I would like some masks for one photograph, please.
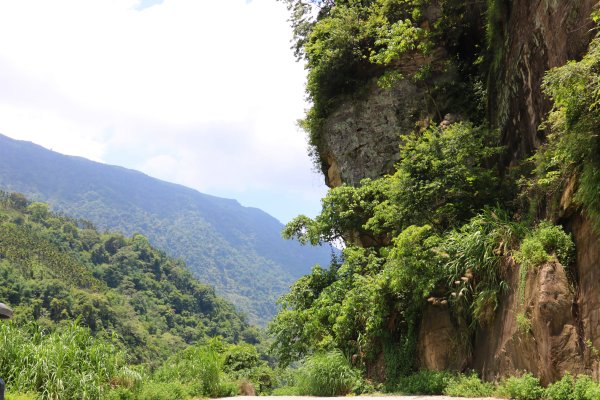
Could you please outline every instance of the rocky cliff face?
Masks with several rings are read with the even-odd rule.
[[[471,365],[475,369],[481,372],[482,376],[489,380],[526,370],[538,376],[543,384],[548,384],[560,378],[565,370],[575,374],[586,372],[585,357],[585,349],[579,329],[581,321],[577,312],[576,296],[569,282],[565,268],[557,263],[548,263],[536,269],[528,272],[524,287],[520,287],[520,267],[514,264],[510,266],[509,282],[512,289],[503,296],[501,305],[492,324],[478,332]]]
[[[573,233],[577,251],[577,286],[575,294],[576,298],[577,315],[579,319],[580,338],[585,346],[584,359],[585,363],[593,377],[600,380],[600,327],[600,237],[592,230],[589,220],[577,214],[569,221],[569,227]]]
[[[542,79],[546,70],[565,64],[569,60],[580,58],[585,52],[592,36],[590,14],[597,0],[566,1],[562,0],[516,1],[496,0],[507,4],[502,7],[504,14],[497,28],[499,39],[502,43],[496,51],[500,54],[499,68],[493,69],[489,87],[489,101],[490,121],[501,130],[503,141],[509,148],[506,164],[514,164],[526,157],[543,142],[544,132],[538,129],[551,104],[541,91]],[[427,108],[427,92],[406,78],[390,89],[379,88],[373,79],[360,96],[342,102],[324,123],[324,144],[319,150],[327,170],[325,176],[328,186],[335,187],[345,183],[355,185],[362,179],[379,177],[393,170],[401,134],[410,132],[418,122],[433,116]]]
[[[520,282],[518,264],[508,265],[508,279],[511,289],[505,294],[492,324],[477,333],[472,354],[467,356],[463,350],[456,351],[457,331],[445,308],[430,306],[425,313],[419,335],[418,354],[421,366],[433,369],[475,367],[485,378],[492,379],[522,370],[532,371],[545,383],[551,382],[567,371],[574,373],[584,372],[600,379],[600,239],[584,215],[576,209],[563,213],[560,221],[573,235],[577,250],[577,263],[575,271],[567,271],[559,263],[548,263],[528,273],[525,282]],[[499,66],[492,70],[488,92],[490,120],[501,132],[503,142],[508,149],[504,165],[516,165],[543,143],[545,133],[538,128],[552,105],[542,93],[541,84],[545,71],[582,57],[592,37],[590,15],[597,0],[568,1],[564,0],[504,0],[498,34],[501,40]],[[329,168],[326,180],[329,186],[335,187],[343,183],[358,184],[362,178],[380,176],[391,171],[396,160],[400,133],[413,129],[418,120],[424,118],[424,93],[412,84],[405,82],[392,90],[385,90],[372,86],[362,100],[344,104],[327,119],[324,131],[326,160]],[[530,325],[519,322],[518,315],[526,315]],[[566,193],[562,203],[569,203],[570,193]]]
[[[510,277],[512,290],[505,295],[493,325],[478,335],[471,365],[489,379],[513,373],[518,370],[529,370],[538,375],[544,384],[559,379],[566,370],[575,373],[585,372],[599,378],[597,349],[600,345],[600,251],[600,238],[592,231],[589,221],[575,209],[563,214],[563,224],[572,232],[577,250],[577,269],[569,281],[563,267],[558,264],[547,264],[535,271],[529,271],[525,285],[525,304],[519,304],[517,293],[520,284],[515,267]],[[521,0],[507,3],[501,66],[496,80],[492,79],[490,102],[491,119],[500,129],[504,143],[509,150],[505,164],[517,164],[543,143],[545,133],[538,128],[552,105],[542,93],[541,84],[546,70],[563,65],[569,60],[578,59],[584,54],[592,37],[590,15],[597,0],[570,1],[550,0],[535,1]],[[516,317],[521,311],[530,317],[531,326],[528,330],[518,326]],[[567,209],[572,195],[572,185],[563,196],[563,209]]]
[[[566,370],[574,374],[583,373],[598,377],[598,363],[592,342],[585,338],[598,337],[597,280],[586,288],[588,297],[582,295],[581,291],[573,287],[567,271],[563,266],[556,262],[547,263],[533,270],[527,272],[525,281],[521,282],[520,266],[509,258],[505,267],[508,272],[507,280],[510,289],[504,293],[493,321],[476,333],[472,353],[468,352],[463,340],[459,340],[459,332],[445,307],[431,306],[425,312],[420,330],[418,351],[419,363],[423,368],[437,370],[451,369],[460,370],[467,368],[477,370],[486,380],[497,380],[503,376],[514,375],[521,371],[529,371],[538,376],[543,384],[548,384],[560,378]],[[586,271],[587,277],[592,272]]]
[[[554,67],[563,65],[569,60],[580,58],[585,53],[592,36],[592,23],[589,17],[597,0],[580,0],[576,1],[554,0],[541,0],[537,1],[523,0],[510,1],[500,0],[503,5],[504,14],[497,33],[503,44],[497,50],[501,55],[499,66],[492,74],[490,81],[490,118],[493,124],[500,128],[504,142],[509,148],[507,163],[517,163],[529,154],[542,143],[544,134],[539,127],[551,105],[548,99],[542,94],[541,85],[545,71]]]
[[[400,134],[414,129],[416,121],[423,117],[425,106],[424,91],[408,80],[402,80],[391,89],[381,89],[373,79],[359,99],[350,99],[343,102],[324,124],[324,141],[323,158],[327,166],[326,182],[329,187],[336,187],[344,183],[355,185],[359,184],[361,179],[378,177],[393,171],[395,162],[398,161],[398,147],[400,143]]]

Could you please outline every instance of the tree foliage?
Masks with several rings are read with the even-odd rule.
[[[366,83],[376,78],[382,87],[389,87],[401,79],[410,79],[428,88],[427,93],[438,93],[440,98],[434,101],[437,114],[449,112],[461,112],[474,106],[465,103],[465,98],[474,98],[480,76],[464,79],[458,77],[450,86],[436,82],[434,78],[444,71],[471,71],[484,46],[475,40],[460,40],[466,36],[474,34],[478,28],[471,25],[476,18],[467,17],[478,8],[460,1],[448,0],[437,2],[426,0],[343,0],[337,1],[283,0],[291,13],[290,20],[294,32],[293,47],[298,58],[304,60],[308,75],[306,90],[312,106],[302,124],[309,134],[312,152],[319,166],[319,153],[322,149],[321,133],[323,120],[340,104],[340,100],[359,94]],[[434,49],[444,47],[451,55],[443,62],[414,62],[415,58],[435,60]],[[450,92],[454,93],[451,102],[444,100]]]
[[[392,237],[411,225],[429,225],[440,231],[464,222],[488,204],[495,202],[505,202],[509,199],[498,195],[501,183],[495,161],[502,149],[498,146],[496,132],[466,123],[455,123],[446,129],[431,127],[423,131],[404,136],[400,151],[400,160],[393,175],[374,180],[366,179],[357,187],[345,185],[332,189],[322,201],[322,212],[314,220],[304,216],[299,216],[286,225],[282,235],[287,238],[296,238],[302,243],[314,244],[344,239],[349,242],[357,239],[368,245],[379,246],[389,244]]]
[[[111,332],[117,333],[129,350],[132,361],[157,362],[171,352],[209,336],[221,335],[231,341],[247,340],[256,342],[258,336],[231,304],[216,296],[212,288],[197,281],[182,262],[168,257],[162,252],[152,247],[144,236],[137,234],[129,238],[117,233],[99,233],[89,224],[50,212],[47,205],[40,203],[23,203],[21,198],[13,194],[1,193],[0,199],[0,273],[3,283],[0,287],[0,298],[14,308],[17,322],[24,323],[33,318],[44,328],[54,330],[66,322],[77,319],[94,333]]]
[[[450,304],[465,326],[483,324],[494,312],[502,286],[500,261],[509,251],[498,251],[499,247],[508,248],[522,232],[502,210],[483,210],[488,205],[507,201],[497,194],[502,183],[493,162],[499,151],[494,132],[465,123],[456,123],[445,129],[431,128],[405,136],[400,151],[401,159],[394,174],[374,180],[364,180],[359,187],[343,186],[332,189],[322,202],[322,212],[314,220],[301,215],[286,226],[284,236],[297,238],[300,242],[315,244],[324,241],[342,241],[346,243],[341,262],[332,265],[328,270],[316,266],[311,274],[299,279],[280,301],[281,309],[270,328],[275,338],[273,349],[282,363],[289,363],[315,351],[338,349],[353,356],[358,365],[370,362],[391,343],[400,343],[387,371],[390,375],[408,373],[414,365],[414,343],[420,316],[430,297]],[[453,281],[462,282],[458,288]]]

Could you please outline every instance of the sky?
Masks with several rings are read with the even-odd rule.
[[[307,154],[306,134],[296,126],[307,107],[304,85],[306,74],[302,64],[297,62],[290,47],[291,31],[285,4],[272,0],[0,0],[0,133],[16,139],[31,141],[58,152],[139,170],[154,177],[187,186],[212,195],[237,199],[243,205],[261,208],[285,223],[298,214],[317,215],[326,189],[321,174],[316,172]]]

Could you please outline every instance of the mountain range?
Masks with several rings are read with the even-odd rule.
[[[228,299],[247,315],[250,322],[263,325],[275,314],[277,298],[286,291],[292,282],[309,271],[314,264],[328,265],[332,249],[324,247],[303,247],[296,242],[283,240],[280,233],[283,226],[278,220],[258,208],[244,207],[235,200],[221,198],[201,193],[193,189],[156,179],[137,171],[92,161],[79,157],[62,155],[30,142],[15,140],[0,134],[0,190],[23,193],[32,200],[46,202],[56,211],[92,222],[98,228],[104,230],[116,230],[128,235],[141,232],[152,244],[172,256],[182,258],[194,274],[202,281],[213,285],[218,293]]]

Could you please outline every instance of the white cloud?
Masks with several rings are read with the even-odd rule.
[[[142,170],[154,176],[184,184],[209,193],[239,198],[243,202],[274,212],[261,204],[260,190],[265,193],[264,204],[272,203],[272,196],[294,197],[301,209],[277,210],[279,219],[286,219],[298,212],[314,213],[324,190],[319,176],[312,173],[303,133],[296,128],[295,121],[302,116],[304,107],[304,71],[302,65],[295,63],[289,41],[291,36],[285,6],[274,0],[172,0],[145,2],[153,5],[140,11],[138,1],[120,0],[21,0],[0,2],[0,76],[0,86],[7,88],[0,93],[0,132],[12,137],[30,140],[64,153],[79,155]],[[310,198],[299,204],[303,196],[297,193],[310,193]]]

